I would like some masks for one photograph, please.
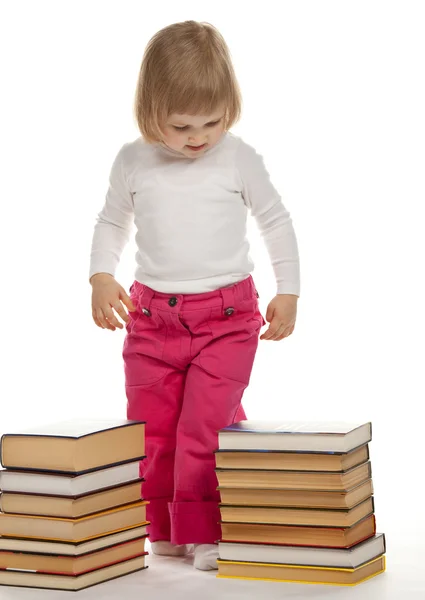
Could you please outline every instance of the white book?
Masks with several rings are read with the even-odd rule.
[[[274,564],[279,564],[326,567],[341,568],[356,568],[385,553],[386,547],[384,534],[379,534],[350,548],[345,549],[285,546],[239,543],[219,542],[219,555],[221,560]]]
[[[364,424],[337,422],[286,422],[245,420],[229,426],[219,431],[219,450],[264,450],[310,452],[336,452],[345,453],[369,442],[372,438],[372,428],[370,422]]]
[[[32,494],[40,494],[72,497],[135,481],[139,479],[139,461],[128,463],[79,475],[51,474],[36,472],[28,472],[5,469],[0,471],[0,490],[7,492],[18,492]]]

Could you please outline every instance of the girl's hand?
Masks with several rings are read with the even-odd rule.
[[[92,285],[92,314],[95,324],[99,327],[109,329],[113,331],[117,328],[123,329],[123,325],[119,322],[114,313],[113,308],[124,322],[128,322],[129,318],[123,306],[123,303],[132,313],[136,310],[130,298],[127,294],[122,286],[117,282],[113,276],[105,273],[98,273],[93,276],[90,281]]]
[[[269,304],[267,310],[266,319],[271,325],[260,338],[261,339],[279,341],[292,334],[295,325],[297,310],[297,304],[298,296],[289,294],[278,294]]]

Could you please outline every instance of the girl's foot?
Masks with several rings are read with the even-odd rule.
[[[155,541],[151,543],[152,552],[157,555],[170,556],[184,556],[190,552],[192,548],[188,545],[174,545],[170,542],[165,540],[161,540],[159,541]]]
[[[195,547],[194,560],[194,564],[195,568],[205,571],[218,569],[217,560],[219,558],[218,545],[216,544],[196,544]]]

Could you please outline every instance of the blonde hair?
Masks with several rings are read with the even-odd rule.
[[[213,25],[205,22],[197,22],[192,20],[170,25],[157,32],[150,40],[145,50],[138,79],[134,107],[135,116],[139,130],[146,141],[152,143],[162,140],[161,126],[171,114],[208,115],[225,106],[224,127],[226,131],[240,119],[242,103],[241,93],[234,71],[228,47],[223,37]]]

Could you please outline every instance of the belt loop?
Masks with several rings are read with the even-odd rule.
[[[255,291],[255,287],[252,276],[250,275],[248,279],[246,281],[247,284],[245,288],[246,295],[245,298],[247,299],[251,299]]]
[[[235,308],[235,294],[234,285],[231,286],[223,288],[221,288],[220,291],[222,299],[223,312],[229,311],[228,316],[232,315]],[[229,309],[234,309],[231,313]]]
[[[137,305],[140,313],[145,309],[150,311],[151,303],[152,299],[154,295],[154,290],[143,284],[141,284],[141,290],[138,296],[137,301]]]
[[[254,295],[258,298],[259,298],[259,294],[253,278],[252,275],[249,278],[249,290],[250,296],[251,298],[253,294]]]

